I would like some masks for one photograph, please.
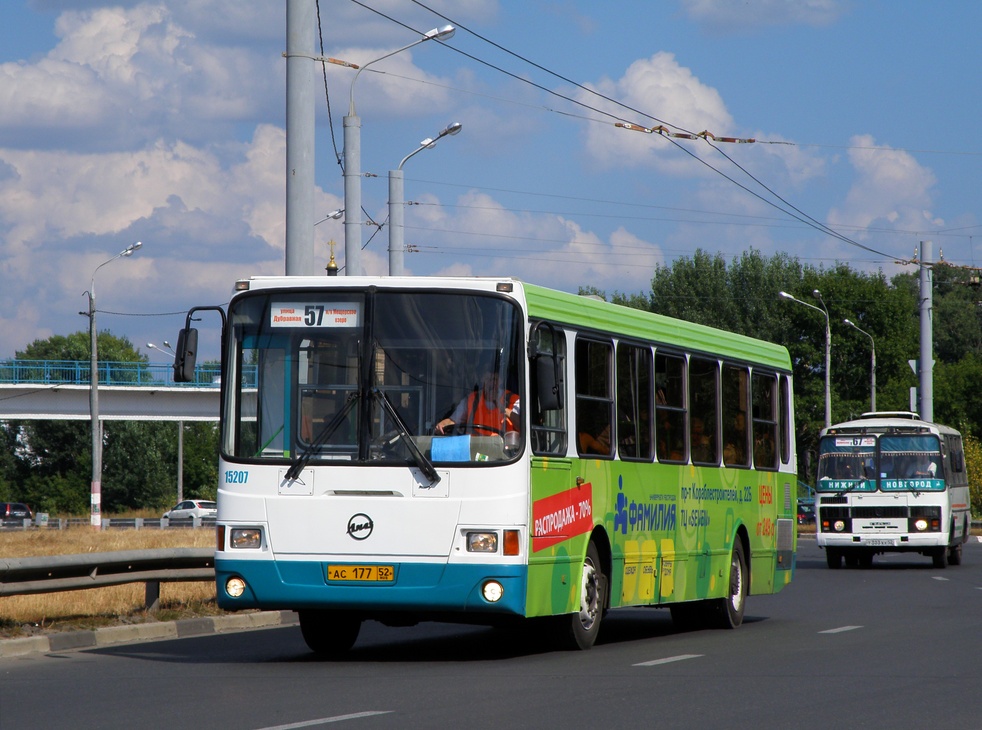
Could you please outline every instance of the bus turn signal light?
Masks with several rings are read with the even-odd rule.
[[[517,530],[504,530],[503,539],[503,554],[507,556],[516,556],[520,554],[520,542],[519,537],[521,533]]]

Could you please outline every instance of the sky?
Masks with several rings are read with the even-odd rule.
[[[356,75],[350,67],[315,64],[315,267],[321,273],[333,249],[344,276],[344,220],[320,220],[343,206],[342,118],[353,95],[361,122],[363,266],[370,276],[388,273],[387,172],[453,121],[463,130],[405,161],[405,272],[414,275],[508,276],[572,292],[589,285],[609,294],[647,292],[655,269],[701,250],[732,260],[751,249],[797,257],[803,265],[893,274],[909,269],[921,241],[931,241],[934,258],[967,267],[981,266],[982,139],[979,134],[982,4],[974,0],[627,0],[616,3],[570,0],[319,0],[320,27],[309,30],[324,55],[362,65],[410,44],[431,28],[454,24],[453,38],[414,45]],[[286,145],[286,1],[126,0],[4,0],[0,6],[0,358],[10,358],[35,340],[87,330],[88,291],[96,292],[98,328],[127,338],[154,363],[165,357],[146,343],[175,342],[188,307],[226,303],[236,279],[285,273]],[[201,356],[218,353],[218,342],[202,322]],[[130,257],[109,260],[138,240],[143,246]]]

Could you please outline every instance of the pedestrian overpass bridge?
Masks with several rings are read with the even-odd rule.
[[[196,369],[194,383],[174,383],[171,363],[117,362],[99,362],[98,402],[100,420],[203,421],[218,421],[220,408],[219,401],[220,390],[218,366],[205,365]],[[90,362],[8,360],[0,362],[0,420],[90,420],[90,399]]]

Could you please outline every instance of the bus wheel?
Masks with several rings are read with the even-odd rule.
[[[874,553],[868,550],[860,553],[858,557],[859,565],[861,568],[868,569],[872,567],[874,560]]]
[[[591,648],[596,641],[605,607],[607,579],[604,574],[596,545],[591,541],[583,564],[580,585],[580,611],[564,618],[568,624],[568,644],[570,648],[585,650]]]
[[[841,569],[843,557],[839,549],[830,547],[826,547],[826,552],[827,566],[831,569]]]
[[[949,548],[948,553],[948,564],[954,566],[958,566],[962,564],[962,544],[959,543]]]
[[[936,549],[932,556],[933,563],[933,567],[940,569],[946,569],[949,563],[949,557],[948,548],[944,546]]]
[[[746,598],[748,590],[746,568],[746,560],[742,541],[738,537],[735,542],[731,553],[729,583],[726,597],[718,600],[717,606],[718,614],[716,623],[720,628],[731,629],[739,627],[742,623],[744,616]]]
[[[354,644],[360,631],[361,621],[355,614],[341,611],[313,610],[299,610],[298,614],[302,635],[308,647],[315,653],[328,658],[341,658]]]

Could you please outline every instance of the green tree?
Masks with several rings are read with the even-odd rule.
[[[32,420],[7,423],[8,437],[17,440],[15,471],[21,478],[18,497],[44,511],[82,513],[88,512],[91,475],[91,432],[89,422]],[[146,506],[158,506],[165,501],[163,495],[168,486],[164,475],[172,474],[170,484],[176,484],[176,463],[172,458],[168,465],[162,424],[104,421],[103,426],[103,509],[107,512]],[[83,376],[87,378],[90,359],[90,337],[88,332],[81,331],[65,336],[59,334],[44,340],[36,340],[15,356],[20,360],[55,360],[79,362]],[[128,339],[104,331],[98,334],[99,362],[147,362]]]

